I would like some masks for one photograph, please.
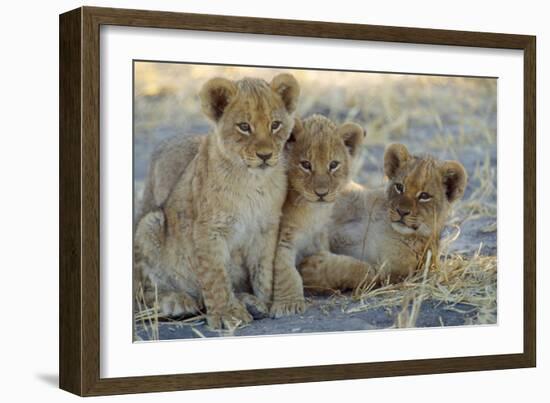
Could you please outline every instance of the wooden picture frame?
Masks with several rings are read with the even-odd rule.
[[[410,375],[532,367],[536,365],[536,142],[536,41],[534,36],[366,25],[240,17],[87,7],[83,7],[60,15],[60,327],[60,388],[84,396],[304,382]],[[116,378],[100,378],[99,260],[100,234],[99,110],[100,30],[101,25],[110,25],[309,37],[507,49],[518,49],[524,51],[524,250],[524,303],[523,354],[514,354],[302,367]]]

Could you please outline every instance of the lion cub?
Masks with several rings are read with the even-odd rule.
[[[387,147],[384,157],[384,171],[389,180],[385,188],[375,189],[364,189],[358,186],[348,187],[337,201],[330,225],[330,244],[332,252],[352,256],[365,262],[362,274],[360,269],[353,273],[347,273],[352,284],[357,285],[363,281],[370,268],[377,268],[379,279],[395,281],[412,274],[419,268],[428,249],[437,257],[441,233],[449,214],[451,205],[462,197],[467,183],[467,174],[462,164],[456,161],[442,161],[429,156],[412,156],[403,144],[392,144]],[[321,255],[312,256],[303,263],[302,268],[304,279],[310,286],[336,288],[343,272],[333,265]]]
[[[280,74],[269,83],[258,79],[243,79],[236,82],[216,77],[205,84],[200,93],[202,109],[215,125],[214,131],[207,136],[175,141],[164,145],[154,156],[145,188],[144,199],[135,233],[134,250],[135,278],[142,283],[146,300],[151,304],[157,297],[161,315],[174,316],[193,314],[206,309],[208,325],[213,328],[232,328],[253,319],[244,305],[252,302],[264,307],[272,299],[272,266],[277,240],[279,219],[287,188],[283,149],[294,124],[293,116],[299,96],[299,85],[291,74]]]
[[[314,115],[296,124],[288,144],[288,192],[283,208],[283,213],[280,224],[280,231],[274,266],[273,304],[270,313],[275,317],[303,312],[305,307],[302,279],[296,267],[305,257],[323,251],[329,255],[329,247],[327,225],[340,191],[349,180],[352,161],[359,153],[365,134],[363,128],[354,123],[348,123],[338,126],[327,118],[319,115]],[[344,256],[334,256],[337,264],[345,266],[361,263]]]

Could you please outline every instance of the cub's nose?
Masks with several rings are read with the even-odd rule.
[[[320,198],[322,199],[324,197],[329,193],[328,190],[329,189],[323,189],[321,190],[315,190],[315,194]]]
[[[402,217],[404,217],[410,214],[410,211],[408,210],[402,210],[398,208],[396,210],[398,214]]]
[[[257,156],[265,162],[271,158],[273,154],[271,153],[267,154],[261,153],[256,153]]]

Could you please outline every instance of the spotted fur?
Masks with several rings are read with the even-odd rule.
[[[384,157],[384,171],[389,180],[384,188],[374,189],[365,189],[357,185],[350,186],[342,192],[342,196],[338,199],[330,225],[330,247],[332,252],[343,255],[351,256],[364,262],[370,273],[374,273],[376,268],[378,279],[396,281],[415,272],[427,250],[432,248],[433,256],[437,255],[441,232],[450,212],[451,205],[462,197],[467,183],[467,175],[463,165],[456,161],[442,161],[429,156],[420,157],[411,155],[403,144],[392,144],[387,147]],[[319,284],[329,287],[338,279],[334,268],[315,258],[305,263],[308,270],[326,274],[316,279]],[[356,285],[365,280],[361,270],[357,270],[358,275],[346,280]]]
[[[272,267],[278,232],[278,223],[287,188],[283,148],[294,125],[293,115],[299,95],[299,86],[293,76],[281,73],[269,83],[257,79],[229,80],[216,77],[205,84],[200,93],[202,109],[216,127],[208,136],[175,140],[163,145],[152,161],[135,235],[135,276],[144,288],[146,297],[151,304],[154,288],[162,315],[177,316],[206,311],[208,324],[213,328],[229,328],[253,320],[246,308],[255,305],[253,310],[267,311],[266,305],[272,298]]]
[[[296,124],[288,146],[288,158],[289,162],[288,175],[289,190],[283,208],[283,215],[281,219],[279,237],[274,266],[274,290],[271,314],[275,317],[303,312],[305,308],[302,277],[297,269],[303,259],[311,255],[322,252],[329,254],[327,227],[334,204],[341,190],[349,180],[351,164],[359,153],[365,133],[361,127],[354,123],[348,123],[338,126],[326,117],[314,115]]]

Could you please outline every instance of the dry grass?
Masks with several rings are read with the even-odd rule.
[[[461,234],[461,224],[483,218],[492,220],[490,224],[479,230],[483,232],[495,232],[497,228],[496,223],[496,197],[493,202],[488,202],[496,193],[496,168],[492,167],[488,157],[482,163],[476,166],[473,177],[480,184],[468,197],[454,206],[455,213],[447,223],[453,229],[447,237],[441,240],[438,251],[427,250],[421,265],[422,270],[417,270],[416,275],[402,282],[375,287],[375,279],[367,284],[363,284],[355,290],[351,297],[360,303],[345,311],[349,313],[365,311],[385,307],[400,307],[400,311],[395,316],[394,328],[416,327],[422,302],[428,300],[435,301],[439,304],[444,304],[446,310],[453,310],[465,315],[465,325],[495,324],[497,317],[497,257],[480,254],[484,246],[481,242],[472,254],[461,252],[451,252],[454,243]],[[469,306],[467,311],[456,306]],[[440,317],[440,324],[444,327],[444,321]]]
[[[389,141],[409,141],[414,138],[429,142],[430,148],[450,149],[472,145],[481,146],[494,144],[496,140],[496,126],[493,122],[496,111],[496,80],[471,78],[423,76],[395,74],[337,72],[319,72],[303,70],[290,70],[301,83],[302,91],[298,111],[303,117],[315,112],[320,112],[337,121],[354,120],[365,125],[368,133],[367,145],[385,145]],[[201,85],[211,77],[222,76],[232,79],[253,76],[269,80],[283,69],[220,66],[200,66],[176,64],[137,63],[135,67],[136,119],[136,135],[145,138],[157,137],[159,129],[171,126],[183,132],[208,125],[200,110],[198,95]],[[434,133],[424,138],[427,131]]]
[[[462,223],[468,220],[474,220],[485,217],[493,218],[496,231],[497,204],[496,195],[496,182],[497,176],[496,167],[492,165],[489,154],[486,154],[482,162],[477,162],[473,175],[470,174],[469,181],[476,181],[478,184],[468,198],[459,202],[454,208],[460,210],[463,218]]]
[[[160,322],[168,322],[172,324],[177,328],[189,326],[194,333],[199,337],[203,338],[205,337],[196,327],[205,324],[205,316],[201,315],[189,318],[178,320],[174,320],[171,318],[165,317],[159,314],[158,294],[155,289],[155,302],[150,306],[147,305],[144,296],[143,289],[140,287],[135,299],[137,308],[134,318],[134,341],[154,341],[160,339],[159,328]],[[145,339],[139,335],[138,330],[142,330],[145,334]]]
[[[377,277],[361,284],[349,297],[334,291],[322,309],[329,315],[331,310],[336,307],[349,314],[384,308],[388,309],[390,315],[394,317],[394,328],[415,328],[421,312],[422,303],[428,300],[444,306],[444,310],[454,311],[464,315],[466,325],[495,324],[497,317],[497,256],[485,256],[480,253],[482,247],[481,243],[474,254],[470,256],[448,252],[460,233],[460,227],[455,224],[455,232],[440,241],[439,256],[434,256],[431,249],[427,250],[418,270],[415,275],[395,284],[388,283],[377,286]],[[441,326],[446,325],[440,316],[439,321]],[[382,265],[378,270],[383,271]]]
[[[143,288],[140,286],[137,294],[135,298],[137,310],[134,317],[134,341],[153,341],[160,340],[159,324],[162,322],[170,323],[174,329],[188,327],[197,337],[202,338],[206,337],[199,328],[203,327],[206,323],[206,316],[203,314],[191,317],[180,319],[174,319],[160,314],[157,289],[155,289],[155,301],[152,305],[148,306],[144,296]],[[220,336],[234,336],[236,330],[245,327],[238,324],[230,329],[218,330],[208,329],[215,332]],[[140,328],[145,334],[145,339],[139,335],[138,331]]]
[[[400,283],[376,287],[371,283],[362,285],[351,295],[335,293],[323,302],[320,307],[328,317],[333,308],[349,313],[385,308],[395,320],[393,327],[417,327],[423,302],[430,301],[463,314],[467,324],[496,324],[497,310],[497,259],[495,255],[497,226],[496,117],[496,80],[368,73],[317,72],[291,70],[303,87],[298,114],[305,116],[315,113],[322,113],[337,121],[354,120],[366,127],[368,133],[362,164],[358,164],[355,180],[369,187],[379,186],[383,181],[382,162],[383,147],[390,142],[403,142],[414,152],[428,152],[440,158],[457,159],[464,163],[469,175],[469,183],[464,200],[457,203],[448,222],[450,233],[442,240],[439,251],[427,251],[421,268],[415,276]],[[205,132],[209,125],[201,113],[197,96],[200,86],[209,78],[220,75],[234,79],[246,76],[260,77],[268,80],[282,70],[231,67],[138,63],[136,67],[135,100],[135,201],[139,200],[150,152],[161,139],[179,133]],[[159,316],[156,307],[147,307],[142,300],[138,303],[139,311],[135,317],[137,325],[148,339],[159,339],[159,321],[170,320]],[[204,316],[172,322],[175,327],[190,327],[196,336],[203,337]],[[494,245],[487,249],[485,233]],[[233,329],[220,335],[232,335]],[[445,325],[445,318],[440,318],[440,325]]]
[[[464,314],[469,313],[474,314],[467,318],[466,324],[470,325],[479,324],[496,324],[497,308],[497,261],[496,256],[484,256],[477,254],[469,258],[456,254],[448,255],[438,264],[431,261],[431,254],[425,262],[424,269],[414,276],[400,283],[384,285],[376,288],[372,287],[362,292],[355,293],[354,298],[360,303],[348,309],[347,313],[362,312],[383,307],[401,307],[395,318],[395,327],[416,327],[417,320],[422,302],[427,300],[436,301],[440,304],[444,304],[446,310],[454,310]],[[457,307],[458,304],[470,306],[468,311]]]
[[[437,259],[433,258],[431,251],[427,252],[422,269],[416,275],[396,284],[386,284],[376,288],[373,282],[363,285],[354,291],[351,295],[334,292],[319,306],[330,321],[331,311],[336,308],[350,314],[382,308],[391,309],[395,307],[400,308],[397,313],[391,312],[395,319],[394,328],[409,328],[416,327],[423,301],[431,300],[444,305],[444,310],[455,311],[465,316],[465,325],[495,324],[497,317],[497,256],[484,256],[479,253],[481,245],[475,255],[468,257],[458,254],[450,254]],[[140,310],[135,319],[137,326],[144,329],[148,340],[159,340],[159,319],[170,322],[177,327],[189,326],[198,337],[205,337],[198,328],[205,324],[204,315],[177,321],[159,317],[156,306],[147,307],[140,303]],[[233,336],[236,328],[218,332],[219,336]],[[444,319],[439,317],[440,325],[445,326]]]
[[[134,340],[139,341],[142,339],[137,332],[138,325],[145,330],[147,340],[159,340],[159,315],[158,294],[155,286],[155,303],[151,306],[147,306],[144,295],[143,289],[141,286],[134,298],[136,303],[137,311],[134,316]]]

